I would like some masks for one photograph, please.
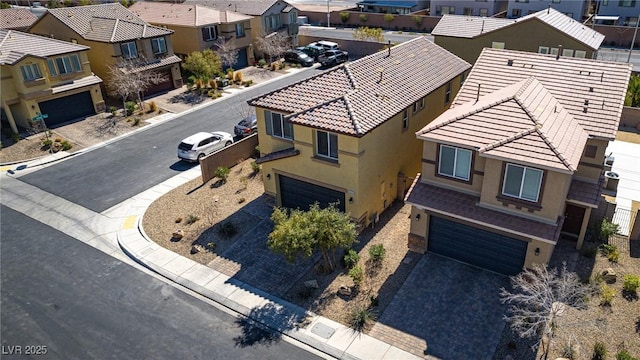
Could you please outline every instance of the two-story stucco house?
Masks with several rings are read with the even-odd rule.
[[[570,56],[581,58],[595,58],[598,50],[604,40],[605,36],[585,25],[551,8],[549,8],[517,19],[489,18],[473,16],[444,15],[432,32],[434,42],[471,63],[475,62],[483,48],[487,47],[534,52],[545,54],[560,54],[565,57]]]
[[[603,173],[605,152],[608,142],[614,139],[620,118],[631,69],[629,64],[600,62],[593,60],[487,48],[482,52],[450,109],[415,134],[424,142],[421,177],[415,181],[405,200],[412,205],[409,246],[412,250],[420,252],[430,251],[477,266],[506,274],[516,274],[524,267],[548,263],[560,235],[575,240],[577,249],[582,245],[592,209],[598,207],[604,180]]]
[[[397,198],[402,198],[411,181],[406,178],[415,176],[420,170],[421,141],[415,139],[415,133],[448,108],[471,65],[424,38],[420,37],[349,63],[250,100],[249,104],[256,107],[261,157],[256,161],[262,164],[263,179],[266,193],[275,196],[277,204],[285,207],[306,209],[315,202],[325,206],[330,203],[338,203],[338,208],[348,213],[362,226],[375,222],[380,214]]]
[[[259,0],[255,1],[235,0],[186,0],[185,3],[190,4],[201,4],[207,6],[213,7],[221,11],[228,10],[252,16],[250,27],[251,29],[251,42],[252,46],[248,49],[249,53],[248,57],[258,58],[264,55],[257,47],[257,38],[276,32],[280,33],[289,38],[293,47],[297,46],[298,42],[298,38],[299,26],[297,21],[298,11],[296,7],[283,0]]]
[[[182,86],[182,78],[179,66],[180,58],[174,55],[171,36],[173,31],[148,24],[119,3],[107,3],[109,4],[80,6],[76,7],[51,9],[44,15],[30,28],[29,32],[91,47],[88,56],[94,72],[108,83],[110,67],[119,66],[124,61],[134,62],[135,67],[133,71],[153,71],[163,75],[164,81],[154,85],[145,92],[151,94],[161,91],[165,91]]]
[[[50,126],[78,118],[94,114],[105,109],[105,105],[100,87],[102,80],[93,74],[88,58],[88,47],[13,30],[1,29],[0,34],[1,101],[3,117],[9,124],[13,132],[18,133],[20,128],[31,128],[31,121],[40,113],[48,116],[44,121]]]
[[[175,53],[183,59],[192,52],[208,49],[217,50],[217,42],[222,40],[229,42],[238,50],[237,62],[233,64],[235,68],[243,68],[254,62],[248,49],[251,45],[251,28],[250,21],[253,17],[228,10],[220,10],[197,4],[150,2],[137,2],[128,9],[145,21],[153,25],[165,27],[173,31],[172,40]]]

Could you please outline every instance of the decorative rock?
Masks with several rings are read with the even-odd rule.
[[[177,230],[172,233],[172,237],[177,240],[178,240],[182,239],[184,235],[184,231],[180,229],[178,230]]]
[[[352,292],[351,288],[343,285],[339,287],[338,293],[345,296],[351,296]]]
[[[608,283],[612,283],[616,282],[616,272],[611,268],[607,268],[606,270],[601,273],[602,277],[603,280]]]
[[[316,289],[319,287],[317,280],[313,279],[314,280],[309,280],[304,282],[305,287],[309,289],[311,288]]]
[[[193,247],[192,245],[190,252],[191,254],[195,254],[199,252],[201,250],[198,247],[194,245]]]

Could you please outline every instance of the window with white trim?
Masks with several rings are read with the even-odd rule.
[[[417,101],[413,103],[413,113],[416,113],[419,109],[419,102]]]
[[[497,49],[504,49],[505,47],[505,43],[503,42],[494,42],[496,41],[492,42],[492,48]]]
[[[164,37],[159,37],[161,38],[155,38],[151,39],[152,50],[154,55],[162,54],[167,52],[166,41]]]
[[[550,50],[550,54],[555,55],[557,55],[559,52],[559,48],[551,48]]]
[[[52,58],[48,59],[47,60],[47,66],[51,77],[54,77],[58,75],[55,64],[54,59],[50,59]]]
[[[636,3],[636,0],[619,0],[618,6],[621,7],[635,7]]]
[[[42,78],[38,65],[34,63],[35,64],[30,64],[24,65],[20,67],[21,71],[24,81],[32,81],[37,79]]]
[[[318,130],[316,133],[316,152],[318,156],[334,160],[338,160],[338,139],[337,134]]]
[[[538,202],[543,173],[542,170],[532,168],[513,164],[507,164],[506,166],[503,184],[502,194],[508,196],[534,202]]]
[[[243,23],[238,23],[235,25],[236,33],[236,37],[243,37],[245,36],[245,32],[244,25]]]
[[[586,51],[582,50],[575,50],[574,57],[579,58],[586,58]]]
[[[480,8],[479,11],[479,16],[483,17],[487,17],[488,15],[488,8]]]
[[[203,27],[202,30],[203,41],[212,41],[216,39],[217,37],[217,31],[215,26],[210,26],[208,27]]]
[[[470,177],[472,154],[470,150],[458,148],[446,145],[440,145],[438,164],[438,174],[441,175],[455,178],[460,180],[469,181]]]
[[[128,43],[124,43],[120,44],[122,54],[123,58],[128,59],[138,58],[137,57],[137,50],[135,42],[126,42]]]
[[[549,54],[549,47],[543,46],[539,46],[538,51],[538,53],[543,54]]]
[[[269,31],[272,31],[280,27],[281,25],[279,13],[275,15],[267,16],[264,17],[265,24],[265,28]]]
[[[562,54],[563,57],[573,57],[574,53],[574,50],[572,49],[563,49]]]
[[[424,109],[425,105],[425,101],[426,97],[423,97],[420,102],[420,109]]]
[[[402,129],[404,130],[408,129],[409,123],[409,113],[408,109],[405,109],[402,114]]]
[[[451,94],[451,82],[448,82],[445,89],[445,104],[447,104],[450,102]]]
[[[74,54],[68,56],[64,56],[51,59],[47,59],[47,63],[49,70],[50,76],[56,76],[59,74],[66,74],[74,72],[81,72],[82,70],[78,55]]]
[[[289,121],[285,120],[283,114],[272,112],[265,109],[265,114],[266,130],[267,134],[272,136],[281,138],[289,140],[293,140],[293,125]]]

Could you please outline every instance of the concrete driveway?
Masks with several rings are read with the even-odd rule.
[[[507,277],[466,265],[428,252],[420,260],[392,301],[381,315],[371,332],[376,332],[376,327],[397,329],[415,339],[423,340],[426,345],[425,353],[429,358],[452,359],[492,359],[506,322],[502,319],[507,307],[500,303],[499,291],[501,287],[509,288],[509,281]]]
[[[615,159],[611,170],[619,175],[619,181],[615,195],[616,199],[616,210],[612,221],[620,226],[620,233],[625,236],[629,234],[629,229],[632,205],[632,200],[640,201],[640,157],[637,156],[640,152],[640,144],[625,142],[616,140],[610,143],[606,150],[606,154],[612,154]]]

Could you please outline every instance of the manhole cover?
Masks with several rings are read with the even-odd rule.
[[[328,339],[335,333],[335,329],[334,329],[327,325],[321,323],[317,323],[311,330],[311,332],[323,338]]]

